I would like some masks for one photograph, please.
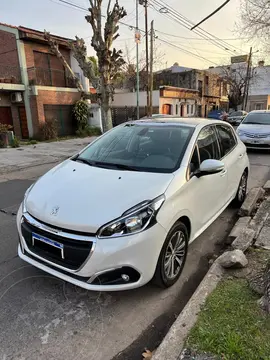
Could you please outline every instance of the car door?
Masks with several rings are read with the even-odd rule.
[[[242,175],[243,171],[244,152],[242,147],[237,145],[238,143],[233,129],[229,126],[225,124],[217,124],[216,127],[217,135],[220,143],[221,159],[224,163],[228,173],[228,190],[226,194],[226,201],[228,202],[233,199],[235,195],[239,185],[240,179]]]
[[[203,161],[209,159],[220,159],[220,154],[219,145],[215,128],[213,125],[205,127],[200,131],[194,151],[190,163],[190,178],[188,184],[188,189],[191,199],[190,204],[191,212],[192,212],[196,229],[194,229],[195,237],[204,230],[211,221],[220,211],[224,207],[228,183],[227,174],[227,170],[226,168],[220,173],[197,177],[196,172]]]

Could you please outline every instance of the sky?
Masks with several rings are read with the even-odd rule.
[[[154,20],[156,54],[159,60],[155,65],[156,69],[168,67],[176,62],[183,66],[206,69],[210,66],[228,64],[233,54],[208,42],[169,18],[168,15],[159,13],[160,6],[154,5],[155,1],[149,0],[149,21]],[[58,35],[71,38],[78,36],[84,38],[88,48],[89,55],[96,55],[90,45],[92,32],[91,27],[84,18],[86,12],[60,2],[60,0],[0,0],[0,22],[28,27],[43,31],[44,29]],[[252,44],[255,52],[259,48],[255,42],[251,44],[249,40],[242,37],[237,29],[240,18],[240,0],[231,0],[224,8],[200,27],[210,33],[210,37],[214,36],[225,41],[234,48],[234,55],[247,54]],[[193,22],[197,23],[224,2],[224,0],[158,0],[180,13]],[[126,53],[128,48],[131,58],[135,57],[134,29],[127,26],[121,25],[119,30],[120,36],[114,46]],[[135,26],[135,0],[119,0],[119,4],[125,7],[127,15],[122,21],[131,26]],[[86,9],[89,5],[89,0],[66,0]],[[139,12],[139,28],[144,30],[144,8],[140,5]],[[140,57],[144,57],[145,38],[143,35],[140,47]],[[103,0],[104,13],[106,13],[107,0]],[[254,61],[260,60],[260,52],[255,55]],[[181,48],[191,53],[183,52]]]

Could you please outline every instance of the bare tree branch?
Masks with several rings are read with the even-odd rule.
[[[76,76],[64,57],[60,52],[58,43],[51,37],[50,33],[45,30],[44,31],[44,39],[47,40],[48,44],[49,44],[52,51],[62,63],[64,67],[69,73],[70,77],[72,78],[76,85],[76,86],[80,92],[84,93],[84,89],[80,81]]]

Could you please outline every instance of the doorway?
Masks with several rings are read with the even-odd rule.
[[[163,104],[162,109],[162,114],[169,115],[171,115],[171,106],[172,108],[171,104]]]
[[[184,117],[184,105],[182,104],[180,108],[180,116],[183,117]]]
[[[9,125],[13,127],[13,122],[11,110],[11,107],[0,107],[0,123],[2,124]]]
[[[27,122],[27,118],[25,108],[24,106],[20,106],[18,109],[19,113],[20,125],[21,129],[21,133],[22,139],[28,139],[29,137],[28,127]]]

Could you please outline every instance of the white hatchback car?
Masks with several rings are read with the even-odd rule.
[[[169,119],[139,120],[123,124],[104,134],[75,156],[65,161],[48,172],[29,188],[17,216],[17,224],[19,235],[18,254],[23,260],[53,275],[89,290],[108,291],[124,290],[142,286],[154,278],[157,283],[164,287],[169,287],[177,281],[185,264],[189,243],[196,239],[218,216],[234,200],[238,205],[242,203],[246,195],[249,166],[246,148],[236,135],[231,125],[223,122],[204,119]]]

